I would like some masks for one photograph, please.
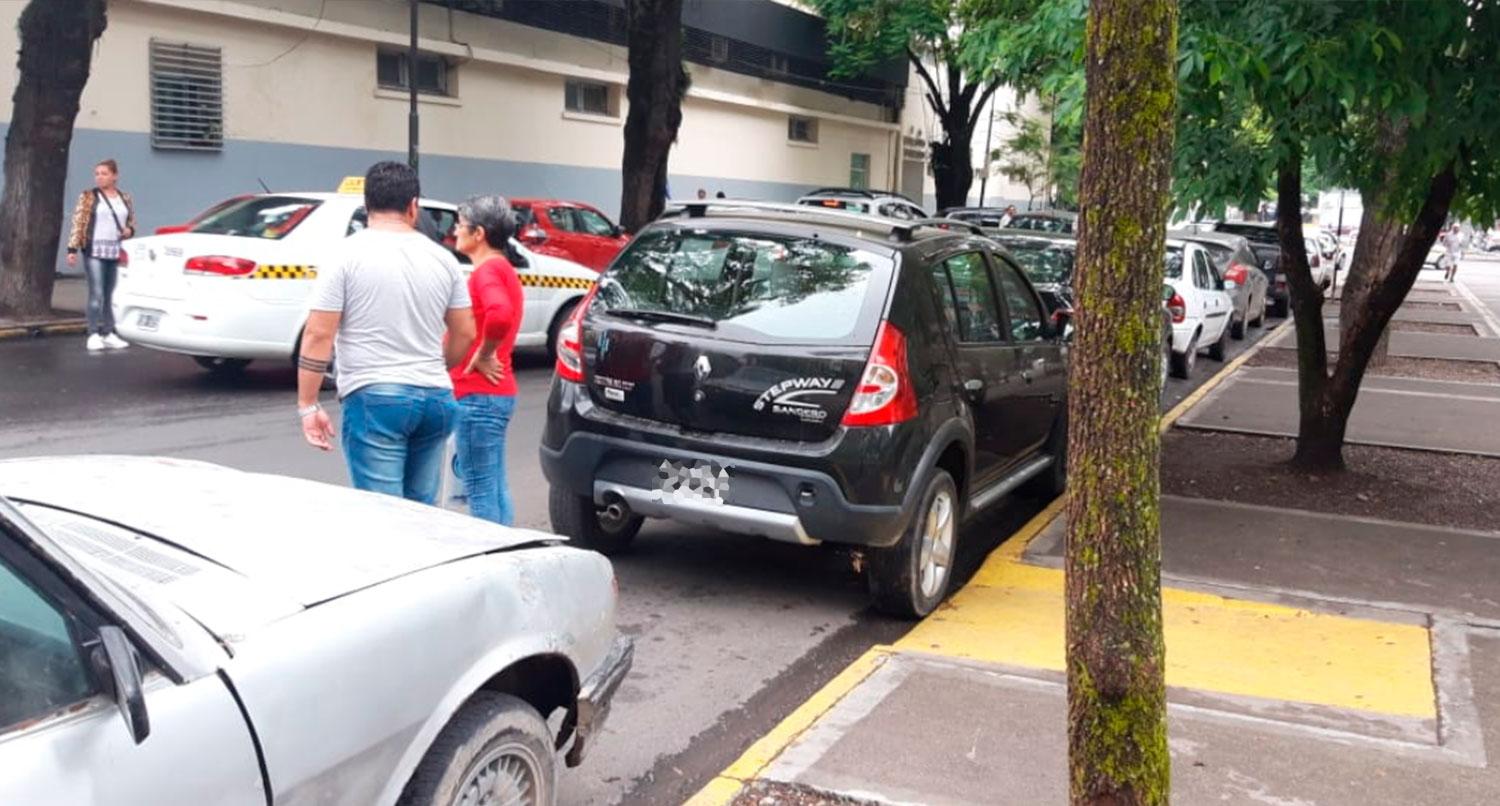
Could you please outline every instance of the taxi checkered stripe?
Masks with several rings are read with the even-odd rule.
[[[588,279],[538,275],[534,276],[523,275],[518,278],[523,286],[529,286],[549,288],[563,288],[586,289],[592,286],[594,281]]]
[[[261,265],[250,275],[250,279],[315,279],[317,275],[316,267],[312,265],[292,264],[273,264],[271,265]]]

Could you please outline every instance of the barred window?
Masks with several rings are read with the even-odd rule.
[[[612,117],[618,117],[618,107],[615,97],[615,89],[608,84],[577,79],[567,79],[565,83],[565,111],[573,113]]]
[[[222,48],[151,40],[149,45],[152,141],[153,148],[216,151],[223,148],[224,118]]]
[[[789,116],[788,123],[788,140],[799,143],[816,144],[818,140],[818,128],[816,119],[797,116]]]

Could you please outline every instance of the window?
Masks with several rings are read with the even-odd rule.
[[[548,207],[547,216],[555,229],[565,232],[575,232],[579,230],[573,214],[573,209],[568,207]]]
[[[170,43],[152,39],[149,45],[149,63],[151,98],[152,146],[159,149],[217,151],[222,149],[224,112],[222,81],[222,57],[221,48]]]
[[[1201,289],[1210,289],[1214,288],[1213,276],[1206,253],[1202,249],[1194,251],[1194,285]]]
[[[1002,260],[997,262],[1001,287],[1005,297],[1012,341],[1025,342],[1042,340],[1045,336],[1041,309],[1036,300],[1013,266]]]
[[[725,37],[719,36],[713,36],[710,41],[710,57],[712,61],[719,63],[726,63],[729,59],[729,41]]]
[[[573,208],[574,216],[579,230],[591,235],[606,237],[613,237],[617,234],[613,224],[603,216],[595,211],[583,208]]]
[[[778,53],[772,53],[770,57],[769,71],[774,75],[785,76],[790,74],[790,67],[788,58],[786,54]]]
[[[992,343],[1002,341],[999,314],[991,280],[985,260],[979,253],[965,253],[944,261],[957,314],[957,336],[962,343]]]
[[[433,95],[452,96],[450,77],[452,67],[444,56],[418,52],[416,60],[416,88],[419,93]],[[377,82],[380,87],[393,90],[410,91],[410,75],[408,51],[388,50],[377,51]]]
[[[1165,265],[1164,269],[1166,278],[1181,278],[1183,275],[1183,265],[1184,257],[1182,247],[1168,247],[1165,252],[1164,261]]]
[[[814,144],[818,143],[818,124],[816,119],[791,115],[788,120],[788,140],[792,142]]]
[[[1069,242],[1055,242],[1033,237],[1023,238],[1005,238],[1000,241],[1020,265],[1026,275],[1033,283],[1070,285],[1076,257],[1075,246]]]
[[[278,240],[286,236],[322,204],[318,201],[294,196],[257,196],[236,203],[204,218],[192,227],[190,232]]]
[[[607,84],[576,79],[567,79],[565,89],[565,111],[582,114],[613,117],[617,116],[614,100],[614,88]]]
[[[872,275],[890,270],[890,259],[871,252],[810,238],[717,231],[658,230],[641,234],[599,280],[595,312],[625,308],[638,312],[672,314],[711,321],[724,339],[761,343],[847,343],[872,338],[884,299],[884,284],[873,290]]]
[[[856,189],[868,189],[870,178],[870,154],[852,153],[850,167],[850,187]]]
[[[23,722],[42,717],[92,696],[95,690],[65,616],[61,609],[35,589],[7,562],[0,560],[0,732]]]

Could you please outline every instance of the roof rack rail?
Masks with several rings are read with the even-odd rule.
[[[957,220],[932,218],[913,220],[888,219],[870,215],[826,208],[821,206],[757,201],[716,199],[670,203],[662,215],[662,219],[683,217],[703,218],[712,210],[748,210],[816,218],[871,230],[885,230],[899,242],[910,242],[919,228],[931,228],[951,231],[964,230],[972,234],[982,236],[986,234],[980,225]]]
[[[810,196],[823,195],[843,195],[864,198],[874,198],[878,196],[887,196],[904,200],[920,207],[921,204],[908,196],[899,192],[874,189],[839,187],[823,187],[804,195]]]

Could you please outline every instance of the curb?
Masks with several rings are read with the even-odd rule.
[[[82,319],[75,320],[55,320],[51,321],[0,327],[0,341],[36,338],[52,335],[81,335],[87,332],[87,323]]]
[[[878,645],[869,649],[751,746],[685,802],[684,806],[727,806],[790,745],[864,680],[890,656],[899,652],[892,645]],[[1161,417],[1160,433],[1164,434],[1186,413],[1270,342],[1271,338],[1294,321],[1289,317],[1280,324],[1267,330],[1256,344],[1223,366],[1199,387]],[[1020,560],[1031,542],[1063,513],[1068,498],[1065,492],[1015,531],[992,552]]]

